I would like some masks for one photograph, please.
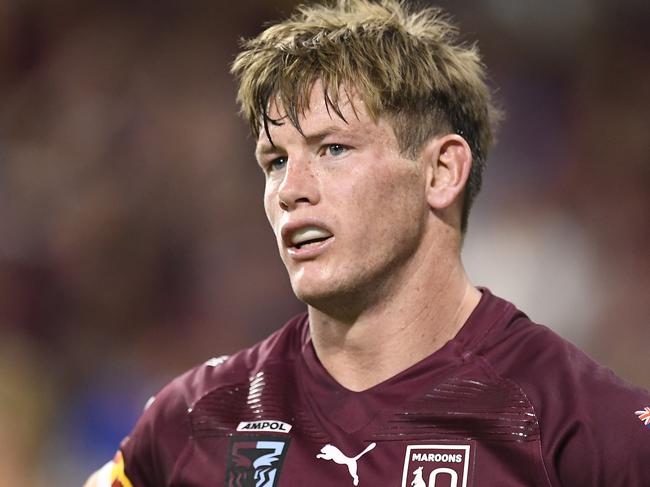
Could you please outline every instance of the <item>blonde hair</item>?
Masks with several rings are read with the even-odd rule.
[[[412,11],[399,0],[338,0],[335,4],[302,6],[288,19],[267,28],[255,38],[243,42],[243,49],[233,63],[232,72],[240,82],[237,99],[255,137],[264,129],[268,132],[268,123],[278,123],[267,114],[272,97],[283,107],[290,122],[300,131],[299,116],[308,108],[310,92],[315,81],[322,80],[326,105],[344,120],[338,105],[344,89],[352,87],[374,119],[384,115],[391,122],[402,152],[414,158],[431,137],[445,133],[456,132],[466,139],[473,153],[473,162],[466,188],[461,223],[461,232],[465,233],[470,206],[480,189],[487,152],[494,140],[494,130],[499,114],[491,99],[491,94],[485,80],[485,70],[475,45],[463,45],[457,41],[458,31],[440,9],[430,8]]]

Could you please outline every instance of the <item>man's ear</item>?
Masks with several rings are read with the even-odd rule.
[[[440,211],[452,207],[456,201],[461,202],[461,198],[468,179],[472,163],[472,155],[470,147],[464,138],[456,134],[447,134],[434,138],[425,145],[422,156],[427,167],[427,200],[432,209]]]

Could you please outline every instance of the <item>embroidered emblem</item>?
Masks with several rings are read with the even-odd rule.
[[[328,444],[321,448],[320,453],[315,456],[319,459],[331,460],[338,464],[345,465],[347,466],[349,473],[352,478],[354,487],[359,485],[359,477],[357,473],[358,466],[357,463],[361,457],[376,447],[376,443],[371,443],[360,453],[354,457],[348,457],[338,449],[335,445]]]
[[[650,427],[650,407],[645,406],[644,410],[638,411],[634,412],[639,418],[646,426]]]
[[[409,445],[406,452],[401,487],[439,487],[443,485],[451,487],[468,487],[470,445]]]
[[[279,480],[283,461],[289,446],[290,437],[261,437],[231,437],[226,475],[225,487],[253,486],[258,487],[277,487]]]

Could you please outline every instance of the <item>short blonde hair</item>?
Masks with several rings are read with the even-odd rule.
[[[278,123],[268,115],[270,99],[275,98],[284,109],[290,122],[300,131],[299,117],[308,106],[311,89],[318,79],[323,83],[326,105],[343,118],[338,104],[344,87],[353,87],[373,118],[384,116],[392,123],[401,151],[415,158],[430,137],[453,131],[466,139],[473,153],[473,163],[466,189],[461,222],[461,233],[465,232],[470,208],[480,189],[487,151],[492,144],[499,112],[494,106],[485,78],[485,70],[475,45],[465,45],[457,41],[458,30],[440,9],[430,8],[412,11],[400,0],[338,0],[335,4],[302,6],[288,19],[269,27],[256,37],[243,42],[243,48],[233,64],[232,71],[239,83],[237,101],[256,138],[264,128],[268,133],[268,123]]]

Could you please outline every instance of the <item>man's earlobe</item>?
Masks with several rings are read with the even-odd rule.
[[[456,201],[460,201],[468,179],[472,163],[472,155],[470,147],[462,136],[455,134],[448,134],[433,139],[424,149],[423,154],[427,159],[429,178],[427,193],[428,202],[433,209],[443,210],[452,206]]]

